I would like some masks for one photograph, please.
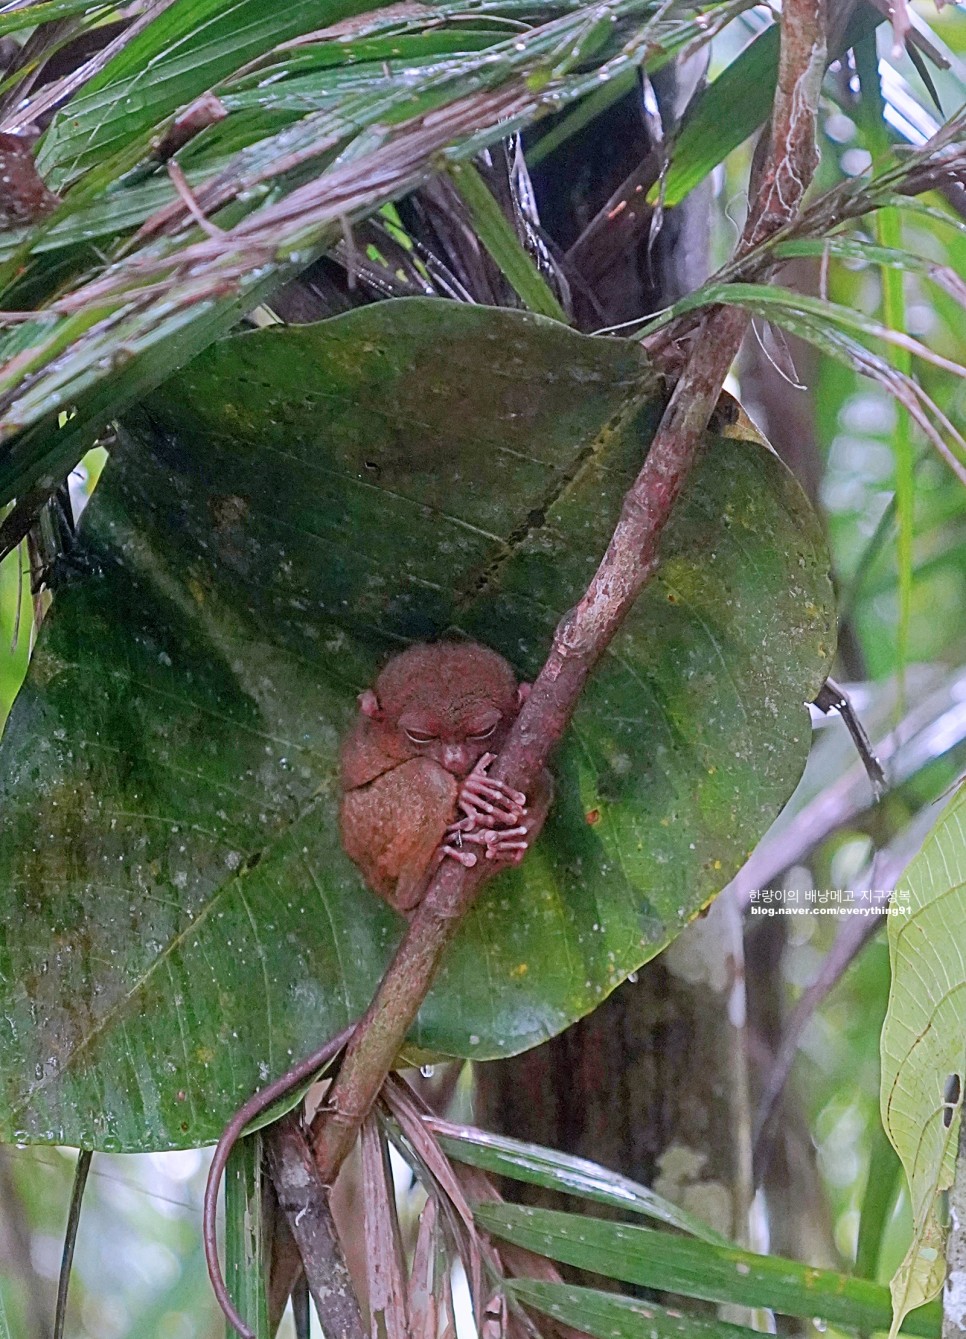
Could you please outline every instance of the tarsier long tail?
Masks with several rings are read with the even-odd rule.
[[[271,1106],[314,1075],[330,1062],[346,1044],[356,1025],[351,1024],[321,1047],[250,1098],[239,1108],[228,1123],[219,1140],[210,1166],[204,1198],[203,1219],[203,1245],[211,1286],[225,1317],[243,1339],[255,1339],[254,1334],[238,1312],[229,1294],[222,1271],[218,1251],[216,1219],[219,1190],[230,1153],[248,1125],[257,1119]]]

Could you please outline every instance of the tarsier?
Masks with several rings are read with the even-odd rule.
[[[444,642],[414,645],[389,661],[372,687],[359,695],[359,715],[342,748],[340,828],[344,848],[371,888],[398,911],[408,915],[418,905],[437,866],[448,857],[470,867],[482,858],[491,864],[490,873],[520,862],[542,828],[553,790],[546,772],[530,798],[486,774],[528,694],[530,685],[520,684],[505,658],[477,643]]]

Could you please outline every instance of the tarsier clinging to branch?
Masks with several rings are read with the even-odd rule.
[[[448,857],[470,867],[482,858],[491,865],[490,873],[520,862],[542,828],[552,795],[552,781],[546,772],[531,799],[487,774],[487,768],[499,751],[529,691],[529,684],[520,684],[505,658],[477,643],[416,644],[389,661],[372,687],[359,695],[359,715],[342,748],[340,827],[344,849],[361,871],[368,885],[398,911],[408,915],[418,905],[437,866]]]

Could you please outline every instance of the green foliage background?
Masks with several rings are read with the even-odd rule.
[[[962,699],[966,574],[963,494],[927,448],[915,440],[915,502],[910,565],[904,569],[890,506],[896,483],[896,409],[881,391],[839,364],[819,356],[803,393],[814,428],[822,475],[820,497],[845,619],[858,652],[840,676],[861,681],[857,697],[875,734],[922,706],[940,720]],[[863,1274],[886,1279],[904,1250],[907,1219],[897,1161],[883,1142],[878,1114],[877,1045],[889,976],[885,944],[871,944],[808,1029],[798,1061],[796,1094],[808,1120],[804,1139],[816,1141],[838,1259]],[[200,1155],[190,1153],[101,1160],[92,1180],[74,1285],[82,1334],[165,1338],[221,1332],[207,1290],[195,1236]],[[922,839],[921,811],[964,766],[962,735],[950,728],[944,741],[924,744],[917,764],[883,807],[848,820],[785,879],[802,887],[836,885],[859,877],[872,850]],[[0,1148],[1,1212],[24,1226],[23,1270],[0,1275],[0,1304],[11,1334],[28,1335],[30,1305],[21,1280],[32,1275],[49,1294],[67,1192],[67,1162],[53,1150]],[[20,550],[0,568],[0,711],[6,711],[23,674],[30,640],[30,595],[24,584],[25,552]],[[909,328],[952,357],[962,357],[962,312],[949,298],[911,273],[902,280]],[[845,179],[864,169],[865,138],[855,119],[830,105],[826,109],[823,167],[826,181]],[[812,979],[832,936],[831,919],[801,918],[794,925],[784,971],[790,1000]],[[933,219],[910,215],[902,219],[902,243],[963,275],[964,235]],[[882,283],[877,269],[831,264],[827,289],[833,300],[874,313],[881,310]],[[832,786],[852,760],[831,726],[823,732],[800,790],[798,804]],[[734,234],[728,216],[747,179],[747,151],[731,156],[715,199],[717,234],[723,252]],[[252,135],[258,114],[256,91],[238,88],[238,118],[208,136],[213,155]],[[953,418],[966,419],[964,385],[943,372],[926,370],[929,388]],[[928,20],[961,55],[966,49],[962,19],[951,6],[938,16],[924,5]],[[919,107],[932,110],[929,93],[907,59],[896,63]],[[934,76],[946,110],[962,102],[962,87],[954,71]],[[747,38],[739,23],[726,30],[715,57],[723,65]],[[901,582],[912,583],[907,632],[899,636]],[[148,181],[142,213],[172,195]],[[42,278],[34,261],[17,293],[27,294]],[[76,261],[77,234],[57,257],[68,269]],[[123,156],[105,164],[105,181],[124,169]],[[117,199],[89,207],[116,219]],[[78,232],[93,231],[91,216],[79,213]],[[741,394],[751,391],[755,375],[745,369]],[[69,173],[73,161],[64,149],[57,168]],[[281,105],[264,113],[282,120],[290,113]],[[7,333],[4,352],[26,336]],[[130,165],[144,144],[134,143]],[[435,54],[445,54],[441,35]]]

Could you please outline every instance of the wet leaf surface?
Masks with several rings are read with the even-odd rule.
[[[364,1009],[403,926],[365,887],[337,842],[337,753],[358,692],[403,641],[459,631],[496,646],[528,677],[542,664],[556,622],[590,578],[660,412],[657,391],[632,425],[616,427],[619,407],[653,377],[634,345],[587,337],[523,314],[420,300],[373,305],[317,326],[243,333],[214,345],[132,416],[84,519],[80,548],[59,590],[3,741],[0,762],[0,1136],[131,1149],[189,1146],[214,1138],[241,1099]],[[833,619],[824,540],[800,490],[768,447],[735,430],[710,442],[665,541],[663,566],[589,687],[556,765],[557,799],[543,836],[523,867],[489,883],[446,962],[412,1039],[427,1050],[478,1057],[512,1054],[564,1028],[660,949],[729,878],[795,787],[809,746],[805,702],[821,686],[833,648]]]

